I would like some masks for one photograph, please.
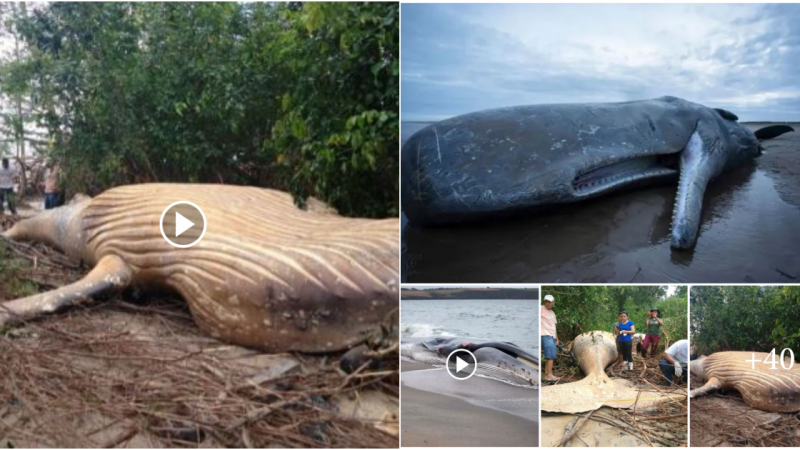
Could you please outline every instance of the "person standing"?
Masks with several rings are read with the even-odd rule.
[[[10,164],[8,158],[4,157],[0,163],[0,215],[4,214],[3,207],[4,203],[7,203],[12,215],[16,216],[17,213],[14,202],[14,195],[13,190],[14,184],[14,180],[18,175],[16,167]]]
[[[659,366],[663,374],[668,381],[670,387],[675,382],[683,379],[683,371],[687,366],[689,359],[689,347],[687,339],[682,339],[672,344],[663,354],[663,359],[660,359]]]
[[[558,340],[556,328],[557,319],[553,310],[554,304],[554,298],[551,294],[544,297],[544,303],[540,309],[541,329],[541,344],[545,360],[545,380],[550,381],[555,381],[560,378],[554,376],[552,372],[554,361],[557,357],[557,353],[556,349],[558,344]]]
[[[660,327],[663,326],[663,321],[659,318],[660,312],[657,308],[651,308],[650,312],[646,314],[645,325],[647,329],[646,335],[642,344],[642,357],[646,358],[648,352],[648,348],[652,345],[651,356],[656,354],[658,344],[660,340]]]
[[[624,369],[624,365],[623,354],[624,353],[623,348],[619,339],[620,335],[620,331],[619,327],[621,320],[621,313],[618,316],[618,321],[614,323],[613,332],[614,337],[615,335],[615,342],[618,355],[617,363],[621,369]]]
[[[623,357],[623,369],[627,365],[628,370],[633,370],[632,347],[633,343],[632,336],[635,332],[635,327],[633,322],[629,320],[627,311],[621,311],[619,315],[619,335],[617,339],[622,349]]]
[[[45,206],[44,204],[45,209],[51,209],[63,205],[63,198],[61,190],[59,188],[59,182],[60,170],[58,165],[52,163],[48,165],[45,175]]]

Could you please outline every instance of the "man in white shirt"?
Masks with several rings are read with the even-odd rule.
[[[686,368],[689,361],[689,346],[687,338],[674,342],[663,354],[659,366],[662,372],[669,382],[671,387],[674,379],[675,383],[683,379],[683,373]]]
[[[3,207],[4,203],[8,203],[8,207],[12,214],[16,216],[17,212],[14,203],[14,193],[13,195],[14,180],[17,176],[17,170],[15,166],[11,165],[8,159],[4,157],[0,163],[0,215],[4,214]]]

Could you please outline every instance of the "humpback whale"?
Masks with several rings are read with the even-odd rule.
[[[679,400],[686,399],[686,395],[663,395],[657,392],[638,389],[625,380],[612,380],[605,374],[605,368],[617,359],[617,353],[614,337],[610,332],[594,331],[579,335],[568,346],[577,359],[580,367],[586,376],[582,380],[570,383],[542,387],[541,409],[545,411],[567,413],[576,413],[590,411],[605,406],[616,408],[630,408],[635,405],[641,409],[672,399]]]
[[[290,194],[276,190],[242,186],[201,184],[163,184],[135,184],[113,188],[94,198],[83,197],[69,205],[42,212],[16,224],[3,234],[8,239],[46,242],[94,268],[81,280],[54,290],[0,304],[0,328],[27,320],[133,286],[151,290],[160,289],[175,292],[185,299],[199,328],[223,342],[275,352],[297,351],[315,353],[342,351],[359,345],[378,331],[382,322],[398,305],[398,218],[381,220],[348,218],[332,213],[298,209]],[[203,209],[210,219],[204,239],[193,247],[177,249],[168,244],[159,228],[159,218],[166,207],[177,201],[190,201]]]
[[[800,364],[794,364],[787,370],[779,364],[773,369],[771,364],[764,363],[769,357],[769,353],[732,351],[715,353],[708,356],[703,356],[690,363],[691,374],[701,377],[706,383],[701,387],[690,391],[690,398],[706,394],[717,389],[735,389],[741,394],[745,404],[756,409],[774,412],[800,412]],[[753,363],[754,359],[761,362]]]
[[[794,130],[787,125],[774,125],[753,132],[739,123],[736,115],[726,110],[711,108],[674,97],[667,96],[654,99],[617,103],[532,105],[487,110],[459,116],[430,125],[413,135],[402,148],[401,165],[402,209],[412,225],[436,225],[491,219],[516,213],[542,211],[554,205],[578,202],[616,191],[660,183],[677,182],[678,186],[672,221],[671,246],[678,249],[689,249],[695,246],[700,224],[703,198],[707,185],[724,171],[759,156],[763,150],[760,142]]]

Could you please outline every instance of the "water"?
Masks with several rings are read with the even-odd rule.
[[[438,335],[466,337],[496,341],[505,341],[513,343],[536,355],[539,351],[539,302],[535,300],[401,300],[401,338],[420,338]]]
[[[552,212],[471,225],[431,228],[406,227],[407,219],[403,216],[403,281],[444,283],[461,282],[554,282],[571,283],[580,282],[665,283],[669,282],[736,283],[790,283],[800,279],[800,217],[800,175],[797,170],[800,144],[800,133],[790,133],[774,140],[765,141],[766,154],[758,159],[724,174],[710,185],[706,193],[697,247],[692,251],[675,251],[670,248],[670,225],[676,190],[675,184],[641,189],[557,208]],[[401,135],[404,140],[427,124],[402,124]]]

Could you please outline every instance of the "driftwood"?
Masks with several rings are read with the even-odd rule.
[[[577,415],[567,426],[565,434],[564,435],[556,446],[557,447],[561,447],[563,446],[576,435],[576,434],[589,420],[596,410],[593,410],[584,416]],[[578,423],[578,418],[580,420]]]

